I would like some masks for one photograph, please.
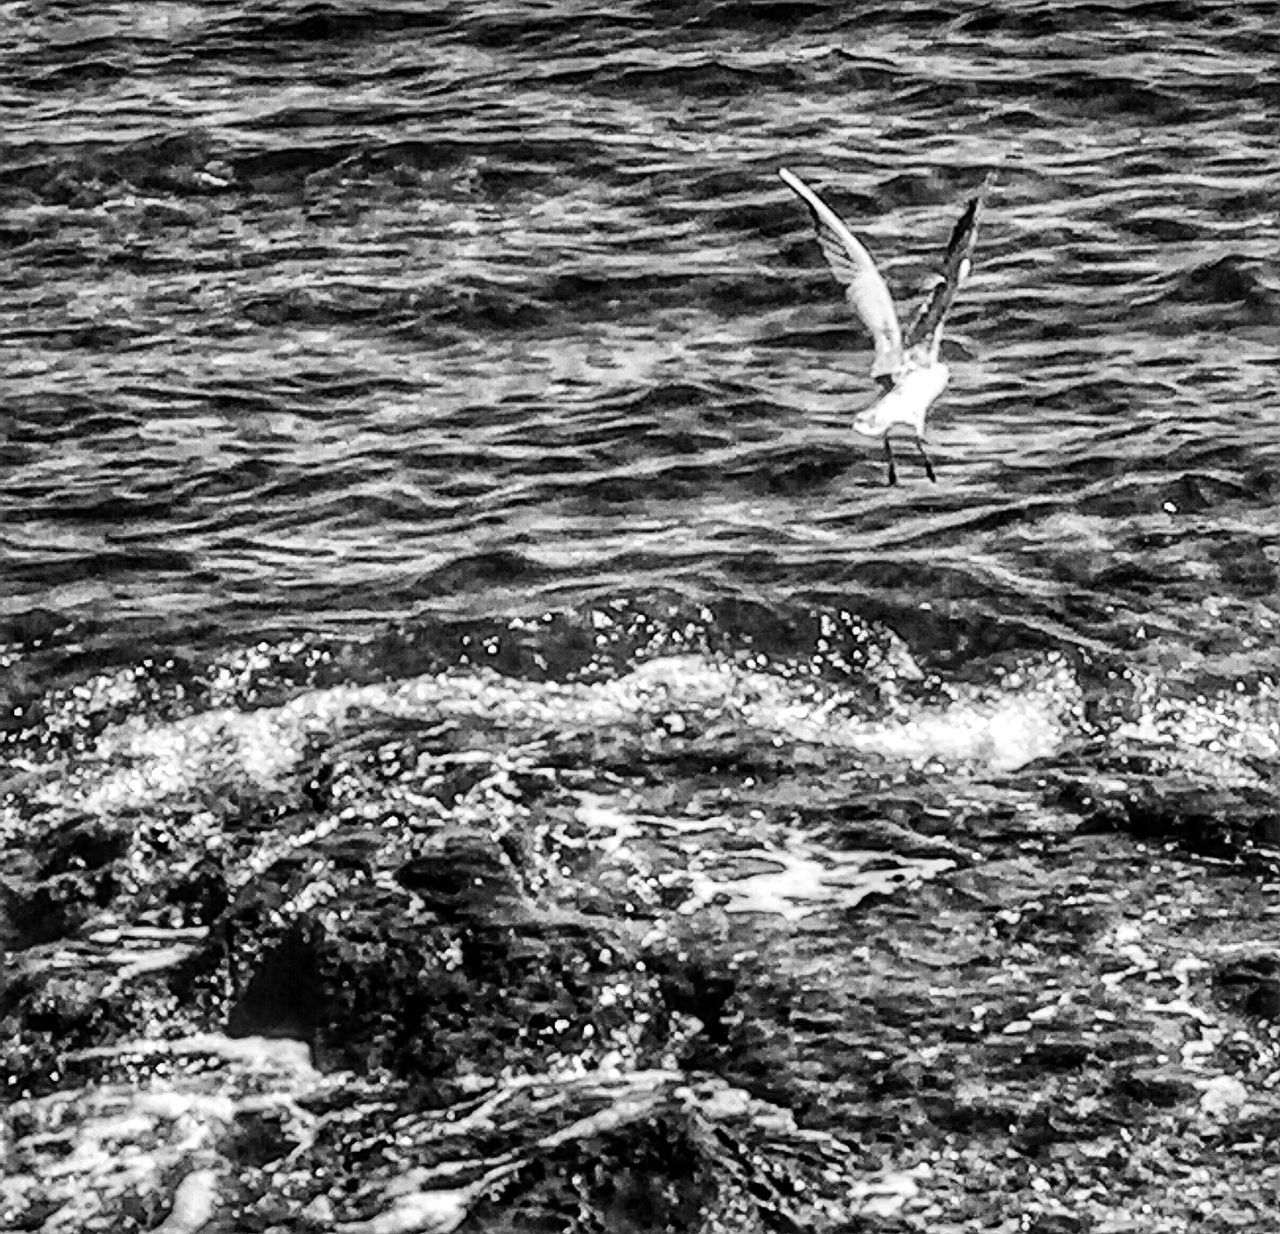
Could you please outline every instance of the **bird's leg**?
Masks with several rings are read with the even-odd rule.
[[[922,440],[918,435],[914,440],[925,467],[926,474],[931,481],[936,483],[936,475],[929,459],[924,449]]]
[[[897,485],[897,476],[895,462],[890,440],[887,432],[884,439],[884,449],[888,465],[889,485]]]

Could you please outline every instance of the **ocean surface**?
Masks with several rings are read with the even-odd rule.
[[[1280,755],[1280,416],[1280,30],[1272,3],[540,3],[84,3],[0,3],[0,929],[9,1098],[0,1222],[37,1230],[667,1230],[1006,1229],[974,1199],[986,1185],[924,1097],[889,1125],[866,1111],[867,1061],[950,1047],[936,973],[990,961],[973,993],[1012,962],[989,954],[1002,913],[1105,886],[1119,894],[1161,868],[1152,904],[1181,903],[1215,869],[1219,924],[1155,942],[1098,930],[1099,955],[1164,955],[1179,998],[1235,937],[1268,918]],[[935,486],[905,449],[890,488],[880,448],[847,428],[873,397],[870,341],[849,315],[780,165],[801,173],[867,242],[905,317],[922,297],[965,200],[992,173],[973,266],[942,343],[952,382],[929,419]],[[456,1017],[417,1039],[442,985],[377,1003],[408,979],[385,952],[397,921],[436,940]],[[300,1008],[262,1001],[301,922],[316,975]],[[1217,1059],[1236,1022],[1184,1063],[1261,1093],[1275,1058]],[[541,950],[459,960],[492,908],[510,939],[535,920]],[[273,1158],[244,1149],[244,1116],[308,1125]],[[1003,1182],[1001,1220],[1048,1220],[1044,1186]],[[236,952],[227,922],[274,877],[252,949]],[[631,1192],[605,1195],[613,1142],[635,1131]],[[386,1143],[362,1156],[332,1128],[361,1108]],[[440,1147],[473,1117],[487,1129],[464,1169]],[[1097,1194],[1071,1202],[1093,1229],[1180,1229],[1176,1221],[1111,1227]],[[681,1135],[701,1162],[698,1189],[658,1150]],[[1192,1182],[1145,1185],[1151,1212],[1177,1213]],[[360,970],[377,1013],[328,1008]],[[376,886],[378,927],[350,937]],[[1069,938],[1025,986],[1033,1000]],[[925,944],[919,929],[968,922]],[[205,1060],[183,1080],[171,1056]]]

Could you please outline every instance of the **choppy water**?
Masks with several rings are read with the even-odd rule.
[[[744,1228],[828,1228],[861,1212],[963,1220],[850,1104],[861,1067],[831,1053],[831,1026],[857,1022],[863,1049],[889,1051],[896,1027],[860,973],[923,992],[930,966],[881,971],[860,932],[875,913],[964,913],[1057,885],[1043,866],[976,887],[972,871],[1015,843],[1049,861],[1085,821],[1178,839],[1218,858],[1270,861],[1280,707],[1276,691],[1280,187],[1275,157],[1280,44],[1271,4],[674,4],[0,4],[0,350],[0,704],[11,1090],[24,1103],[0,1217],[36,1229],[151,1228],[177,1194],[228,1229],[393,1229],[395,1169],[327,1149],[370,1193],[296,1189],[280,1212],[231,1169],[226,1129],[269,1108],[294,1118],[300,1172],[325,1136],[324,1085],[427,1082],[434,1110],[479,1091],[519,1109],[445,1200],[419,1200],[418,1228],[518,1228],[531,1162],[650,1119],[684,1128],[720,1190],[634,1228],[696,1228],[695,1210]],[[455,1025],[426,1048],[385,1029],[414,999],[368,1015],[264,1011],[244,989],[278,937],[237,953],[226,924],[272,879],[275,928],[318,919],[342,947],[364,901],[343,880],[357,867],[392,900],[377,910],[429,932],[461,911],[428,872],[459,854],[501,884],[496,920],[582,922],[614,939],[537,1043],[514,1036],[485,1053]],[[775,175],[783,162],[807,177],[867,240],[903,309],[922,293],[963,198],[995,170],[974,264],[943,344],[952,386],[930,419],[936,487],[903,459],[899,487],[885,487],[880,451],[841,426],[872,398],[867,341],[850,322],[799,205]],[[848,1172],[809,1208],[707,1148],[705,1122],[775,1128],[784,1115],[832,1139]],[[60,1078],[128,1041],[163,1039],[241,1070],[217,1108],[203,1078],[171,1108],[129,1106],[154,1074],[94,1075],[99,1105],[51,1114]],[[290,1078],[264,1095],[235,1039],[307,1037],[317,1064],[253,1055]],[[454,983],[461,1006],[526,1008],[512,958],[484,988]],[[68,969],[123,1009],[111,1025],[50,993]],[[123,1109],[149,1148],[145,1166],[101,1172]],[[601,986],[603,972],[656,958],[685,974]],[[405,1194],[434,1197],[456,1174],[432,1158]],[[801,1140],[750,1150],[805,1178]],[[77,1144],[54,1187],[40,1153]],[[705,991],[725,986],[734,1011],[719,1028]],[[48,836],[75,836],[71,859],[43,860]],[[901,945],[961,963],[955,940]],[[369,971],[404,974],[380,952]]]

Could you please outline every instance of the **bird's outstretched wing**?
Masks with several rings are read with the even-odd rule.
[[[904,340],[907,350],[926,344],[931,363],[937,359],[945,319],[962,284],[969,274],[976,240],[978,218],[983,198],[991,183],[989,175],[978,193],[970,200],[952,232],[944,258],[942,272],[909,326]]]
[[[825,257],[835,277],[846,289],[846,298],[873,338],[875,349],[872,376],[878,379],[891,378],[900,366],[902,354],[901,331],[891,295],[870,255],[835,212],[794,173],[783,167],[779,172],[780,177],[807,205],[813,218],[818,239]]]

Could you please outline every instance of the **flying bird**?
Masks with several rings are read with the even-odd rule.
[[[969,272],[976,239],[977,220],[982,199],[991,182],[991,176],[969,202],[952,232],[940,275],[903,336],[891,295],[871,256],[838,215],[794,173],[782,167],[778,175],[807,205],[814,221],[818,241],[835,278],[845,287],[847,300],[872,336],[875,350],[871,374],[882,390],[881,397],[852,420],[855,432],[883,440],[890,485],[898,483],[890,431],[899,425],[911,433],[929,479],[936,483],[936,474],[923,446],[927,412],[948,385],[949,369],[938,357],[944,322],[958,291]]]

